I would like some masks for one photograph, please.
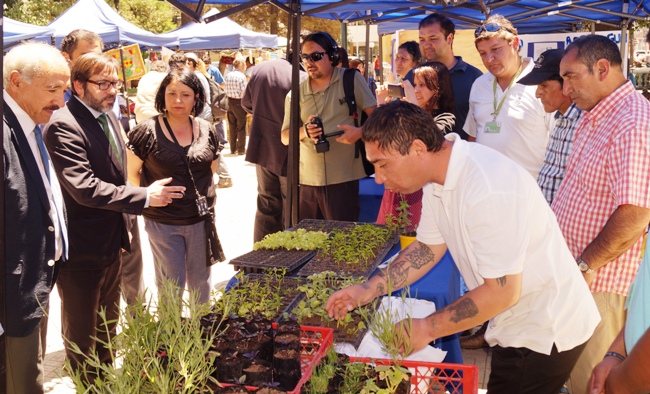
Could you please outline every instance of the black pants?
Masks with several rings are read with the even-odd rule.
[[[506,348],[499,346],[495,346],[492,352],[491,371],[487,389],[489,394],[522,394],[526,393],[535,394],[557,394],[568,379],[569,375],[587,343],[563,352],[558,352],[555,344],[550,355],[541,354],[526,348]]]
[[[320,219],[344,221],[357,221],[359,216],[359,181],[356,180],[348,182],[325,186],[313,186],[299,185],[299,219]]]
[[[257,211],[256,211],[254,227],[254,242],[258,242],[268,234],[284,230],[284,224],[283,205],[286,198],[286,177],[277,175],[263,167],[256,164],[256,172],[258,184]]]
[[[244,154],[246,146],[246,119],[247,113],[241,106],[241,100],[229,98],[228,100],[229,106],[227,114],[228,124],[229,141],[231,153],[236,154]]]
[[[92,351],[97,351],[101,363],[111,363],[113,356],[107,348],[97,342],[93,337],[97,337],[100,341],[107,342],[108,336],[115,337],[119,313],[121,266],[121,258],[118,254],[111,265],[105,268],[84,270],[78,269],[61,269],[57,281],[57,286],[61,301],[61,318],[62,336],[64,340],[66,358],[70,361],[72,369],[76,370],[84,364],[86,355],[90,355]],[[103,319],[99,316],[98,312],[102,307],[106,309],[106,320],[110,322],[106,327],[103,323]],[[71,350],[70,343],[76,343],[84,355],[80,355]],[[87,265],[92,267],[92,261]]]

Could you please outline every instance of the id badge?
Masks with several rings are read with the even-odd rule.
[[[485,133],[499,133],[500,131],[500,123],[502,122],[493,121],[491,121],[487,123],[485,129]]]

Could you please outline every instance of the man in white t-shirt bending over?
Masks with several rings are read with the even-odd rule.
[[[393,192],[410,193],[423,187],[423,210],[416,241],[400,253],[397,259],[366,282],[340,290],[332,295],[326,305],[330,317],[341,318],[350,310],[388,292],[388,287],[399,289],[416,281],[437,264],[448,248],[470,291],[453,303],[422,319],[413,319],[410,343],[414,350],[419,350],[435,339],[460,332],[490,319],[486,340],[493,347],[491,373],[488,384],[488,393],[558,393],[600,319],[596,306],[567,246],[554,216],[534,179],[518,164],[492,149],[462,140],[454,133],[443,136],[428,112],[414,105],[398,100],[377,108],[364,125],[362,137],[365,142],[367,157],[375,166],[377,181]]]

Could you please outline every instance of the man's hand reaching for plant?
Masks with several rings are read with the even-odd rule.
[[[374,299],[374,297],[367,282],[360,284],[356,284],[337,291],[330,296],[326,304],[326,309],[330,318],[334,318],[338,320],[344,319],[347,313],[350,312],[359,306],[365,305]]]

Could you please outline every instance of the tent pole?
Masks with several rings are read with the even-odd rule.
[[[369,69],[374,73],[374,66],[370,66],[370,57],[371,59],[370,50],[370,21],[365,21],[365,61],[364,59],[365,67],[365,75],[366,83],[368,83],[370,75]],[[373,67],[372,70],[368,67]]]
[[[5,332],[0,337],[0,394],[6,393],[6,362],[7,358],[6,341],[6,330],[7,326],[6,313],[6,290],[0,291],[0,324]],[[5,220],[0,221],[0,255],[3,256],[0,271],[0,285],[3,289],[7,289],[5,266]],[[0,189],[0,205],[3,206],[4,213],[5,202],[4,187]],[[4,175],[4,148],[0,155],[0,170]],[[0,97],[0,117],[3,117],[4,101],[3,97]],[[0,7],[0,21],[4,21],[4,7]],[[0,139],[4,142],[4,126],[0,130]],[[0,35],[4,35],[4,23],[0,23]],[[4,55],[0,61],[0,67],[3,67]],[[0,89],[4,89],[4,83],[0,80]],[[2,49],[3,54],[5,49],[3,40]]]
[[[301,126],[300,107],[300,91],[299,87],[300,79],[299,71],[300,63],[300,36],[301,16],[299,0],[292,0],[291,4],[293,12],[290,16],[292,31],[291,47],[292,57],[292,80],[290,116],[290,132],[288,156],[287,179],[287,197],[285,215],[285,227],[289,228],[298,223],[299,219],[299,205],[298,194],[299,172],[299,130]]]

